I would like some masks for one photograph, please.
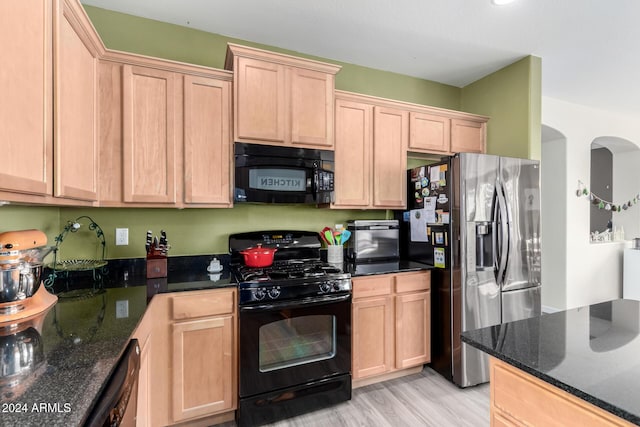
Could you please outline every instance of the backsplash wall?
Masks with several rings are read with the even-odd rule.
[[[48,236],[50,246],[55,244],[54,239],[68,222],[85,215],[90,217],[104,230],[107,259],[144,257],[146,232],[149,228],[158,237],[161,229],[165,229],[171,248],[169,256],[202,255],[228,252],[228,234],[240,232],[273,229],[291,229],[319,231],[325,226],[333,226],[339,223],[346,225],[348,219],[384,219],[387,211],[332,210],[303,205],[261,205],[243,204],[230,209],[173,209],[129,208],[59,208],[20,206],[5,206],[0,208],[0,231],[5,231],[34,228],[43,230]],[[101,255],[99,243],[95,233],[87,230],[88,220],[82,219],[80,232],[66,235],[59,252],[62,259],[85,258],[94,258]],[[115,228],[129,228],[129,246],[115,246]]]
[[[60,229],[60,215],[58,207],[46,207],[20,206],[8,204],[0,207],[0,232],[28,229],[38,229],[42,231],[47,235],[50,245],[55,244],[54,239],[59,233]]]

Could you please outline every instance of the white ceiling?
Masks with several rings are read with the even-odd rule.
[[[488,0],[160,0],[81,0],[86,4],[256,42],[341,61],[404,74],[462,87],[529,54],[542,57],[542,95],[599,108],[630,113],[640,112],[640,0],[519,0],[507,6],[495,6]]]

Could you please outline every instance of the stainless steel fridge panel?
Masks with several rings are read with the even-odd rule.
[[[541,313],[541,285],[533,287],[501,293],[502,307],[502,323],[514,321],[539,316]]]
[[[466,276],[460,297],[462,305],[461,316],[462,329],[455,332],[454,341],[460,349],[459,361],[454,359],[454,380],[461,388],[489,381],[488,358],[486,354],[463,343],[458,343],[460,332],[495,325],[501,323],[501,307],[499,287],[496,282],[493,270],[467,271],[464,275]]]
[[[532,160],[502,157],[500,161],[500,167],[498,189],[504,196],[505,205],[507,216],[508,244],[506,248],[506,263],[502,283],[502,291],[510,291],[540,285],[541,281],[540,222],[540,175],[539,162]]]
[[[491,155],[466,153],[460,153],[460,178],[462,203],[465,207],[465,211],[462,217],[469,222],[488,222],[492,221],[493,200],[495,192],[495,186],[498,173],[499,157]]]
[[[464,388],[488,382],[490,380],[489,361],[489,355],[467,344],[462,343],[461,352],[461,356],[464,363],[460,365],[459,369],[460,369],[459,375],[454,375],[454,382],[459,386]]]
[[[484,235],[493,229],[493,201],[498,169],[498,157],[486,155],[460,154],[460,163],[453,161],[452,182],[460,184],[451,190],[460,193],[460,213],[453,218],[460,218],[461,223],[454,221],[452,235],[459,239],[459,249],[458,264],[454,263],[452,278],[452,313],[454,317],[452,323],[452,380],[460,386],[465,387],[489,381],[488,360],[485,354],[461,342],[460,337],[461,332],[499,324],[501,319],[500,310],[500,292],[492,262],[487,263],[481,260],[478,243],[478,236]]]

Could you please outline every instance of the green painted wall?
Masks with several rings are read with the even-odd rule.
[[[336,79],[336,88],[382,97],[489,115],[488,148],[490,153],[535,157],[540,131],[540,58],[526,58],[463,89],[398,74],[311,56],[179,26],[86,6],[86,10],[107,47],[114,49],[219,68],[223,68],[226,46],[229,41],[339,64],[343,67]],[[171,256],[226,253],[228,233],[253,230],[286,228],[316,230],[352,219],[383,219],[388,213],[384,211],[351,211],[318,209],[307,206],[285,205],[242,205],[229,209],[139,209],[34,207],[9,205],[0,208],[0,231],[36,228],[43,230],[48,236],[51,244],[67,222],[83,215],[91,216],[105,231],[108,259],[144,256],[144,241],[147,228],[157,234],[164,228],[172,245]],[[83,230],[68,236],[61,247],[61,258],[95,257],[99,248],[95,234]],[[129,246],[114,246],[115,227],[129,227]],[[409,159],[409,166],[429,163],[422,159]]]
[[[111,208],[88,209],[60,208],[60,219],[63,227],[67,220],[72,220],[82,215],[89,215],[104,230],[107,243],[107,258],[133,258],[146,256],[144,248],[146,232],[149,228],[159,238],[161,228],[166,231],[171,248],[170,256],[195,255],[228,252],[228,235],[232,233],[257,230],[278,229],[294,229],[319,231],[325,226],[333,226],[339,223],[345,224],[348,219],[378,219],[385,218],[385,211],[334,210],[324,209],[301,205],[258,205],[242,204],[230,209],[175,209]],[[64,258],[75,258],[96,252],[91,245],[96,241],[94,234],[83,236],[71,236],[64,241],[60,252]],[[129,246],[114,246],[116,227],[129,228]]]
[[[84,5],[86,11],[107,48],[224,69],[227,42],[231,42],[336,64],[343,66],[336,78],[337,89],[458,110],[460,106],[460,88],[395,73],[383,71],[257,43],[152,20]]]
[[[5,205],[0,208],[0,232],[37,228],[46,234],[50,244],[60,231],[60,217],[59,208],[55,207],[39,207],[27,206]]]
[[[487,133],[487,152],[493,154],[516,157],[540,159],[541,143],[541,58],[529,56],[467,86],[462,89],[461,110],[469,112],[490,116]]]

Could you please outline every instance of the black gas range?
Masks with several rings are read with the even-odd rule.
[[[239,347],[240,351],[238,424],[243,426],[264,424],[351,399],[351,279],[349,274],[320,259],[321,242],[316,232],[272,230],[229,235],[231,270],[239,288]],[[263,268],[251,268],[244,265],[240,251],[259,245],[276,249],[273,265]]]
[[[317,233],[302,231],[261,231],[248,233],[234,234],[229,237],[231,260],[231,270],[239,286],[240,293],[239,302],[241,306],[306,299],[327,295],[351,295],[351,283],[350,274],[344,272],[339,268],[320,259],[321,244]],[[260,268],[245,266],[240,251],[256,246],[261,243],[264,248],[277,248],[272,266]]]

